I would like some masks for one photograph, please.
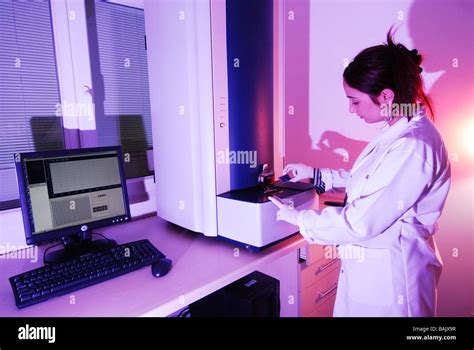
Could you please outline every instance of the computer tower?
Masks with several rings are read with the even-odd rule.
[[[280,309],[279,280],[255,270],[254,272],[203,298],[190,305],[189,309],[191,317],[280,317]]]

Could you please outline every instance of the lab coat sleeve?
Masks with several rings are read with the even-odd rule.
[[[378,167],[370,176],[362,189],[360,196],[344,207],[327,207],[321,211],[311,210],[303,210],[299,212],[297,220],[301,233],[310,243],[327,244],[333,245],[359,242],[370,239],[382,233],[393,224],[410,208],[414,205],[433,178],[433,169],[416,150],[394,150],[385,155],[384,159]]]
[[[343,192],[345,189],[348,177],[349,177],[349,172],[343,169],[334,170],[332,169],[323,168],[321,169],[316,169],[314,183],[316,190],[319,194],[332,190],[336,192]]]

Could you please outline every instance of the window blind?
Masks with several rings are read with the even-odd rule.
[[[48,0],[36,1],[24,1],[0,0],[0,210],[11,208],[18,206],[18,192],[13,155],[18,152],[48,150],[64,148],[64,138],[61,118],[56,116],[56,112],[60,99],[52,30],[50,5]]]
[[[129,162],[125,161],[125,169],[128,178],[145,176],[151,174],[147,162],[147,150],[152,148],[151,116],[145,34],[144,10],[100,1],[95,1],[95,23],[97,34],[98,61],[90,64],[99,64],[100,70],[100,75],[93,72],[94,87],[103,84],[103,108],[97,108],[97,104],[102,102],[96,100],[96,127],[100,146],[121,145],[124,153],[129,154]],[[93,26],[89,26],[87,30],[94,30]]]

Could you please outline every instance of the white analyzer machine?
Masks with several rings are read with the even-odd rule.
[[[273,21],[271,0],[259,0],[259,9],[247,12],[245,3],[237,0],[210,0],[196,1],[178,0],[171,2],[161,1],[145,2],[147,53],[150,87],[157,210],[159,216],[175,224],[207,236],[218,236],[257,250],[297,232],[298,227],[276,220],[277,207],[267,199],[269,195],[276,195],[298,208],[317,208],[317,194],[310,184],[297,184],[277,187],[272,184],[272,168],[275,156],[274,143],[275,118],[273,111]]]

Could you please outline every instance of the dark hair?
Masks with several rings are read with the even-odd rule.
[[[434,119],[434,111],[429,97],[424,93],[421,75],[422,69],[420,65],[423,59],[416,49],[410,51],[404,45],[395,43],[393,39],[392,27],[387,34],[387,43],[367,48],[360,52],[346,68],[344,71],[343,76],[346,83],[353,88],[369,95],[374,103],[378,104],[377,97],[386,88],[391,89],[394,93],[394,103],[400,104],[405,103],[420,103],[424,105],[428,108],[431,119]]]

